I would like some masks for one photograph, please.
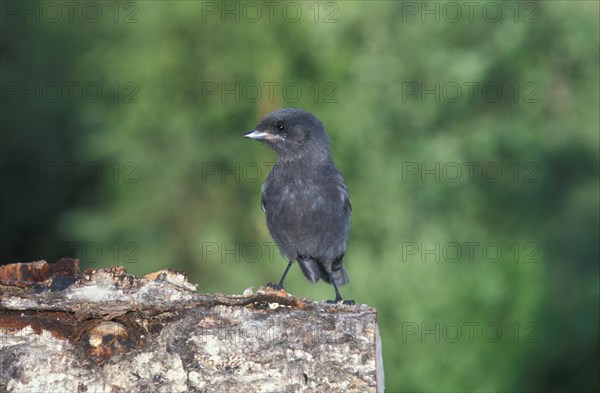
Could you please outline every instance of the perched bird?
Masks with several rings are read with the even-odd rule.
[[[262,208],[266,215],[267,227],[282,253],[289,261],[286,269],[278,284],[269,283],[272,288],[282,289],[285,278],[294,261],[298,262],[304,275],[311,283],[315,283],[321,279],[333,285],[335,292],[335,302],[354,304],[351,300],[344,301],[341,296],[338,287],[349,282],[349,277],[342,264],[349,236],[351,209],[349,194],[342,177],[334,164],[329,144],[329,139],[321,122],[312,114],[302,109],[284,108],[267,114],[260,122],[256,129],[246,133],[245,137],[262,141],[277,152],[278,157],[262,188]]]

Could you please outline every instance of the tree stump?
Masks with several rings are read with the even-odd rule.
[[[383,368],[376,310],[365,305],[348,306],[298,299],[283,291],[262,290],[238,296],[215,294],[198,294],[183,272],[164,270],[142,277],[130,276],[124,268],[89,269],[81,273],[76,259],[63,259],[53,265],[42,261],[0,267],[0,391],[19,392],[228,392],[375,392],[383,391]]]

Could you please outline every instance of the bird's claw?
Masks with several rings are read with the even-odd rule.
[[[326,302],[330,304],[337,304],[350,305],[354,305],[356,304],[354,300],[334,299],[336,300],[327,300]]]
[[[276,284],[272,282],[270,282],[266,284],[266,288],[275,291],[285,290],[284,289],[283,285]]]

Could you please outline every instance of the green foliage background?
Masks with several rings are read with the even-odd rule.
[[[354,207],[351,239],[345,262],[352,282],[341,290],[346,297],[377,307],[382,336],[387,392],[459,392],[598,391],[598,265],[599,9],[596,1],[495,2],[504,13],[499,22],[489,23],[476,11],[472,23],[465,13],[458,23],[407,14],[407,3],[393,1],[316,3],[320,12],[315,23],[314,2],[296,2],[304,14],[296,24],[276,12],[273,23],[265,15],[257,22],[208,14],[206,6],[224,8],[221,2],[151,1],[120,4],[116,24],[109,3],[101,3],[104,15],[97,24],[85,20],[25,22],[3,10],[1,46],[1,79],[4,94],[9,83],[95,82],[104,87],[102,99],[91,103],[76,95],[74,102],[2,96],[0,153],[2,162],[1,231],[3,262],[70,256],[82,257],[83,267],[121,265],[138,274],[169,267],[186,270],[201,292],[241,293],[245,288],[278,279],[285,265],[277,253],[268,255],[270,239],[260,207],[260,185],[276,155],[265,147],[240,137],[268,111],[284,106],[302,107],[315,113],[326,125],[337,164],[347,181]],[[50,163],[99,164],[103,171],[98,181],[36,181],[30,176],[14,177],[7,162],[30,167]],[[431,95],[406,97],[406,83],[426,83],[429,89],[437,82],[463,85],[463,97],[455,102]],[[309,285],[296,267],[288,278],[287,289],[296,295],[320,299],[332,298],[332,289],[325,284]],[[464,171],[458,182],[449,181],[453,170],[436,182],[435,175],[409,176],[406,170],[414,163],[431,168],[457,162]],[[252,94],[205,95],[207,83],[263,86],[262,98],[253,103]],[[497,103],[485,99],[477,89],[473,100],[467,99],[465,83],[501,84],[503,96]],[[504,171],[498,182],[488,181],[478,169],[470,182],[464,162],[499,164]],[[479,242],[473,257],[449,262],[441,250],[452,243]],[[303,89],[299,102],[290,102],[278,87],[270,101],[265,83],[296,83]],[[503,255],[491,263],[481,246],[499,243]],[[497,343],[493,329],[482,333],[482,326],[492,323],[503,330]],[[101,244],[101,258],[84,247],[88,243]],[[441,261],[422,251],[440,246]],[[462,336],[453,341],[455,324],[462,327]],[[417,244],[421,251],[413,256],[406,247]],[[472,340],[468,336],[468,323],[476,325]],[[258,258],[248,245],[261,245]],[[110,87],[119,82],[117,101]],[[133,10],[135,23],[123,23]],[[513,84],[519,83],[519,96],[515,101]],[[79,244],[65,256],[66,244]],[[123,102],[132,91],[137,102]],[[60,256],[49,253],[58,243]],[[262,168],[259,180],[251,169]]]

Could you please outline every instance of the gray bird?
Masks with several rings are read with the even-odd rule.
[[[313,284],[321,279],[333,285],[336,296],[334,302],[342,302],[346,304],[355,304],[352,300],[343,300],[337,287],[349,283],[349,277],[343,266],[343,260],[348,240],[350,227],[351,205],[348,191],[341,175],[334,164],[329,144],[329,139],[321,122],[312,114],[301,109],[283,108],[267,114],[260,122],[256,129],[246,133],[245,137],[262,141],[277,152],[278,158],[267,178],[262,190],[262,208],[265,213],[268,229],[289,263],[278,284],[268,283],[273,289],[283,289],[284,280],[294,261],[298,262],[305,277]]]

